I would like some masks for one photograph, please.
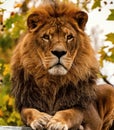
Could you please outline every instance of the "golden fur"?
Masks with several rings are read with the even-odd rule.
[[[21,114],[23,121],[34,129],[42,129],[46,128],[49,130],[66,130],[70,129],[75,130],[108,130],[108,128],[113,119],[114,118],[108,118],[105,122],[105,117],[101,117],[100,108],[105,109],[99,106],[99,98],[105,103],[100,105],[108,104],[101,99],[107,95],[99,97],[99,91],[97,91],[96,86],[96,82],[98,70],[98,64],[94,54],[94,52],[90,44],[90,41],[84,30],[88,17],[86,13],[82,11],[73,4],[59,3],[52,4],[45,5],[41,5],[30,14],[27,20],[28,30],[27,34],[21,40],[15,49],[11,64],[12,70],[12,93],[16,100],[16,106]],[[111,102],[110,112],[112,116],[113,103]],[[110,97],[106,97],[110,100]],[[105,88],[102,90],[105,91]],[[89,114],[92,113],[92,116]],[[111,100],[113,100],[112,96]]]

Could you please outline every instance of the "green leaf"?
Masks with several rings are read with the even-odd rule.
[[[101,68],[102,66],[103,68],[103,61],[107,56],[106,52],[103,50],[109,46],[103,46],[99,52],[100,56],[100,60],[99,60]]]
[[[98,8],[96,7],[101,7],[101,1],[99,0],[94,0],[94,2],[92,8],[93,9]]]
[[[109,57],[111,58],[111,62],[113,62],[114,64],[114,54],[113,54]]]
[[[106,35],[106,41],[111,41],[113,45],[114,43],[114,33],[110,33]]]
[[[104,59],[110,62],[114,63],[114,54],[110,55],[112,56],[108,56]]]
[[[111,49],[110,47],[109,52],[112,52],[114,55],[114,47],[112,48]]]
[[[114,9],[110,9],[111,13],[108,17],[107,20],[114,20]]]
[[[3,125],[7,125],[6,121],[2,118],[0,116],[0,126]]]

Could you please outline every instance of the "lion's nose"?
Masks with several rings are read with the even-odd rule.
[[[57,56],[59,58],[65,55],[66,53],[66,51],[58,51],[54,50],[56,51],[51,51],[53,55]]]

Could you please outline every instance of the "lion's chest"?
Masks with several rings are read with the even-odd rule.
[[[78,98],[76,92],[77,94],[75,87],[71,86],[63,86],[65,87],[61,87],[61,89],[60,89],[56,92],[55,92],[50,89],[50,90],[45,91],[45,93],[38,93],[37,96],[37,101],[36,108],[41,111],[43,111],[50,114],[54,114],[56,111],[70,108],[76,105],[78,101]]]

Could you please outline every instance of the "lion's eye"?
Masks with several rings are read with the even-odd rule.
[[[43,40],[49,41],[48,40],[50,39],[49,35],[45,34],[42,36]]]
[[[67,36],[67,41],[70,41],[74,39],[72,38],[74,38],[72,34],[68,35]]]

